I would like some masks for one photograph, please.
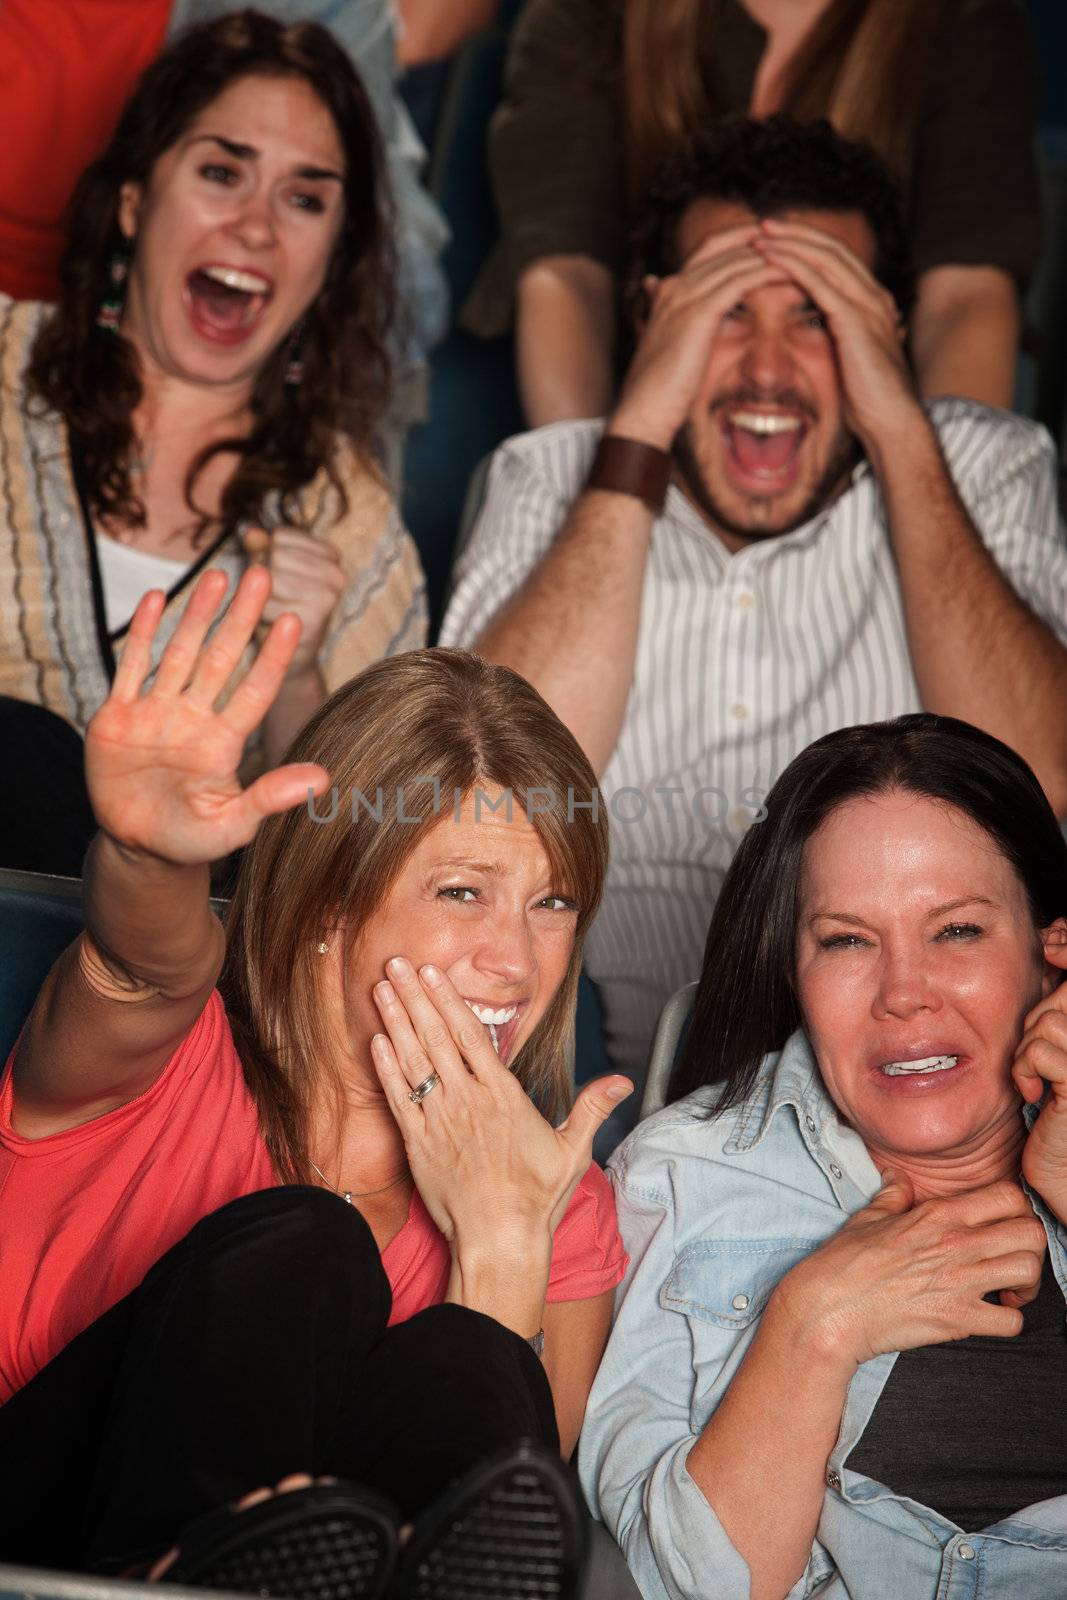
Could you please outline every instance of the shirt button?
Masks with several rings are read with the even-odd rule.
[[[816,1126],[814,1119],[810,1115],[805,1117],[805,1124],[809,1132],[815,1132]]]
[[[958,1546],[958,1554],[962,1560],[969,1561],[975,1559],[975,1550],[970,1544],[964,1543]]]
[[[754,604],[754,596],[748,592],[742,592],[737,597],[737,605],[741,610],[750,610]]]
[[[733,1297],[731,1304],[734,1309],[739,1311],[747,1308],[749,1304],[749,1298],[746,1294],[740,1293]]]
[[[835,1164],[831,1162],[830,1167],[831,1173],[835,1179],[841,1179],[842,1175],[841,1169]]]
[[[748,714],[748,709],[743,703],[736,703],[732,709],[732,713],[735,719],[742,720],[746,718]]]
[[[826,1473],[826,1483],[832,1489],[839,1490],[841,1486],[841,1480],[839,1475],[835,1470],[831,1469]]]

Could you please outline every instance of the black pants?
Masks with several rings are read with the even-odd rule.
[[[141,1285],[82,1333],[0,1410],[0,1559],[25,1564],[115,1571],[167,1549],[188,1519],[290,1473],[332,1474],[373,1487],[393,1500],[408,1520],[473,1463],[524,1435],[559,1449],[551,1395],[543,1369],[526,1342],[487,1316],[452,1305],[435,1306],[388,1330],[391,1293],[372,1234],[357,1210],[323,1190],[291,1186],[244,1196],[206,1217],[153,1267]]]

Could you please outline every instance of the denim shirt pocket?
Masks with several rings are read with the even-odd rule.
[[[759,1318],[779,1280],[795,1265],[825,1241],[815,1238],[780,1237],[708,1240],[690,1243],[675,1259],[671,1273],[662,1286],[659,1295],[660,1306],[723,1328],[740,1332]]]

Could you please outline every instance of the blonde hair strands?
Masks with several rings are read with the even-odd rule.
[[[568,821],[567,795],[588,802],[597,783],[577,743],[538,694],[520,676],[462,651],[438,649],[412,652],[376,663],[331,697],[295,741],[286,759],[320,762],[339,798],[333,822],[314,821],[305,805],[266,820],[246,852],[228,922],[228,949],[221,985],[242,1064],[276,1170],[284,1180],[310,1181],[309,1140],[314,1109],[335,1107],[339,1137],[343,1087],[321,1002],[322,964],[316,948],[326,929],[344,937],[343,970],[350,975],[363,929],[381,906],[401,869],[426,830],[451,814],[455,791],[465,796],[479,784],[513,790],[516,813],[522,814],[531,789],[553,790],[554,809],[531,816],[561,891],[580,905],[575,945],[564,982],[511,1068],[525,1089],[551,1114],[559,1114],[568,1100],[567,1056],[585,933],[599,904],[607,862],[607,812],[575,808]],[[316,804],[323,819],[332,809],[330,792]],[[356,790],[368,803],[351,804]]]
[[[870,142],[899,181],[906,172],[914,137],[918,95],[924,68],[929,29],[936,7],[927,0],[830,0],[791,62],[778,109],[806,122],[826,116],[843,137]],[[700,68],[702,38],[714,36],[723,0],[627,0],[624,19],[623,73],[629,197],[632,205],[639,203],[659,162],[684,139],[705,130],[717,111],[708,102]]]

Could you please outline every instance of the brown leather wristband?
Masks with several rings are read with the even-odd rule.
[[[586,483],[586,488],[601,489],[633,496],[643,501],[657,516],[662,512],[672,472],[672,458],[669,452],[643,442],[624,437],[607,434],[600,439]]]

